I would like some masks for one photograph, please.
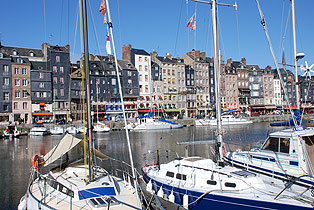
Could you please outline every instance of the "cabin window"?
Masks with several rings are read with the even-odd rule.
[[[216,185],[218,183],[216,181],[212,180],[207,180],[207,184],[210,185]]]
[[[279,140],[278,138],[270,137],[263,146],[262,149],[269,150],[276,152],[278,152],[278,140]]]
[[[178,173],[176,175],[176,179],[185,180],[186,180],[186,175]]]
[[[174,173],[169,171],[167,171],[166,176],[173,178],[174,177]]]
[[[290,139],[288,138],[280,138],[280,152],[285,153],[289,153],[289,149]]]
[[[225,184],[226,187],[230,187],[235,188],[236,186],[236,184],[235,183],[227,182]]]

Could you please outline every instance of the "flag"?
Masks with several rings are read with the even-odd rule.
[[[187,27],[191,27],[193,22],[195,18],[195,12],[192,17],[191,17],[187,23]]]
[[[102,0],[102,1],[99,11],[101,14],[102,15],[104,16],[104,24],[107,24],[106,14],[106,10],[104,0]]]
[[[191,28],[191,32],[193,30],[196,30],[196,22],[195,20]]]
[[[109,32],[107,34],[106,48],[107,54],[109,55],[113,54],[111,52],[111,47],[110,43]]]

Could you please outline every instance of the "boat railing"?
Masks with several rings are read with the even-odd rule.
[[[170,150],[159,150],[155,151],[149,151],[143,155],[143,159],[145,166],[159,165],[163,163],[166,163],[179,158],[179,156],[176,151]]]

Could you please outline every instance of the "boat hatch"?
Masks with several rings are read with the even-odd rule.
[[[188,158],[184,158],[184,160],[188,161],[193,162],[201,160],[205,159],[204,158],[198,157],[190,157]]]
[[[114,187],[98,187],[96,188],[92,188],[79,191],[78,192],[79,198],[80,200],[89,198],[93,198],[101,196],[111,196],[116,195],[116,193]]]
[[[290,143],[290,138],[283,138],[273,137],[269,137],[266,141],[262,147],[263,150],[270,150],[275,152],[288,153],[289,153]]]
[[[118,205],[120,203],[113,197],[98,197],[96,198],[92,198],[88,201],[95,207],[98,208],[103,207],[107,207],[109,203],[109,207],[110,206]]]
[[[231,172],[231,174],[238,176],[248,178],[246,177],[251,177],[256,176],[256,174],[252,172],[245,170],[241,170],[239,171]]]
[[[54,179],[53,178],[53,177],[49,175],[46,180],[47,180],[48,185],[49,185],[53,188],[63,193],[64,194],[69,196],[73,198],[74,196],[74,192],[70,189],[57,181]]]

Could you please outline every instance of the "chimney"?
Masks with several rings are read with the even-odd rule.
[[[172,61],[172,55],[169,53],[167,53],[165,57],[171,59]]]
[[[70,45],[68,44],[64,47],[66,48],[69,53],[70,51]]]
[[[227,67],[230,67],[231,69],[232,59],[230,57],[227,61]]]
[[[241,61],[241,62],[245,67],[246,65],[246,58],[242,58]]]
[[[123,60],[127,60],[127,61],[131,62],[131,52],[132,46],[133,45],[129,44],[127,46],[125,45],[123,46],[122,51],[122,58]]]
[[[48,60],[47,55],[48,57],[47,50],[47,43],[45,42],[46,43],[42,43],[42,48],[43,56],[43,60],[46,61]]]
[[[200,55],[200,57],[205,58],[206,56],[206,52],[201,52]]]
[[[88,58],[92,61],[96,60],[95,59],[95,56],[92,54],[90,54],[90,58]]]

